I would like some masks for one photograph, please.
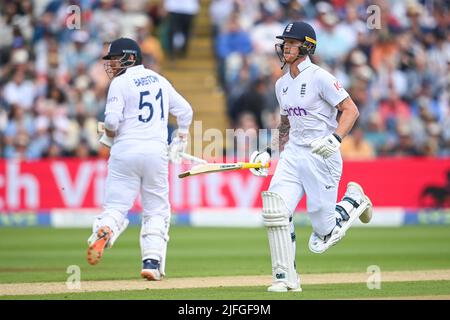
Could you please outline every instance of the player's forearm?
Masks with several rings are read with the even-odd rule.
[[[104,126],[105,132],[108,137],[115,137],[116,135],[117,130],[119,126],[120,120],[120,116],[114,113],[107,113],[105,117],[105,121]]]
[[[284,145],[285,146],[289,139],[289,135],[290,125],[288,117],[282,115],[281,117],[281,121],[278,127],[277,126],[278,133],[273,136],[272,140],[272,144],[271,146],[272,150],[279,150],[280,154],[284,149]]]
[[[189,107],[190,108],[186,108],[181,112],[173,115],[177,118],[176,119],[179,133],[187,134],[189,132],[189,128],[191,124],[193,116],[193,112],[191,108]]]
[[[172,88],[170,92],[170,98],[169,111],[176,119],[178,127],[179,132],[187,134],[193,118],[193,111],[191,106],[188,101]]]
[[[341,139],[345,137],[350,131],[353,127],[356,121],[359,116],[359,112],[357,108],[352,99],[349,97],[345,99],[340,103],[339,103],[337,107],[342,113],[339,120],[338,126],[335,132]]]

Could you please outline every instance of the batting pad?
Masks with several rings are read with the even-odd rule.
[[[109,209],[108,211],[104,211],[101,215],[96,216],[94,221],[92,231],[93,229],[93,235],[95,235],[100,227],[107,226],[111,229],[113,234],[111,238],[108,242],[106,247],[110,249],[121,234],[122,234],[129,224],[129,220],[120,212],[116,210]]]
[[[272,268],[273,282],[286,282],[289,287],[294,288],[298,288],[298,277],[294,265],[295,258],[294,255],[294,249],[289,228],[289,213],[283,200],[278,194],[271,192],[262,192],[263,208],[263,218],[264,224],[267,228],[268,232],[268,236],[271,254]]]
[[[143,222],[141,227],[140,242],[142,259],[157,259],[160,263],[160,270],[161,275],[165,276],[165,264],[167,248],[167,243],[169,240],[168,231],[168,227],[167,223],[158,217],[153,216],[151,217],[144,217]]]

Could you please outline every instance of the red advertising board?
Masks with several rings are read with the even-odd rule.
[[[107,165],[105,160],[93,160],[83,161],[75,159],[28,161],[22,162],[0,160],[0,211],[23,210],[47,210],[57,208],[99,208],[102,203]],[[447,176],[450,171],[450,159],[401,158],[403,159],[383,159],[361,162],[345,162],[339,197],[343,194],[347,182],[353,180],[360,183],[377,207],[394,207],[415,208],[435,205],[438,197],[447,194],[450,182]],[[261,207],[260,192],[268,189],[270,178],[257,178],[247,171],[238,171],[200,175],[178,180],[177,174],[187,168],[173,165],[170,169],[170,199],[173,210],[187,210],[199,207]],[[304,198],[299,207],[304,207]]]

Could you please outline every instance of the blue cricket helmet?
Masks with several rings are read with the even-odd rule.
[[[300,21],[290,23],[286,26],[282,35],[275,38],[284,40],[288,38],[298,40],[303,42],[301,49],[302,54],[306,55],[307,54],[314,54],[317,42],[316,34],[313,28],[310,24]]]
[[[112,57],[118,57],[116,56],[123,57],[121,60],[128,61],[129,55],[134,54],[136,61],[134,65],[142,64],[142,56],[140,48],[137,42],[132,39],[128,38],[120,38],[115,40],[111,43],[109,47],[108,52],[102,59],[107,60],[111,60]]]

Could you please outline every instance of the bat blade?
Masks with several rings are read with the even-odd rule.
[[[259,168],[263,167],[260,163],[251,163],[240,162],[236,163],[216,163],[202,164],[195,166],[188,171],[182,173],[177,176],[180,178],[184,178],[188,176],[191,176],[200,174],[218,172],[235,170],[244,169],[255,168]],[[267,164],[265,167],[269,167],[269,164]]]

